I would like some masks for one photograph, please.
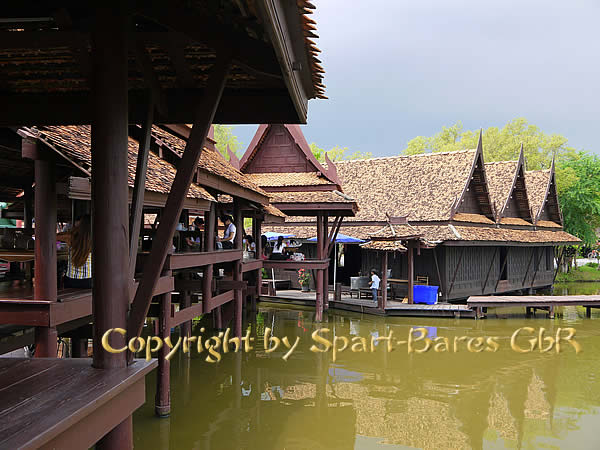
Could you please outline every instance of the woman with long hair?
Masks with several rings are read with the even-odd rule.
[[[64,279],[64,288],[70,288],[91,289],[92,285],[92,268],[91,251],[92,247],[91,230],[91,221],[90,217],[87,213],[79,219],[71,230],[65,233],[61,233],[57,236],[58,240],[68,243],[69,248],[68,253],[68,261],[67,270]]]

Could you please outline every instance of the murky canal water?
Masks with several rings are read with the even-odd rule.
[[[272,307],[262,303],[259,311],[248,324],[256,341],[250,353],[226,354],[218,365],[205,362],[208,351],[190,356],[176,355],[172,362],[172,415],[165,420],[154,417],[155,372],[147,378],[147,402],[134,416],[135,448],[180,449],[333,449],[422,448],[426,449],[465,448],[543,448],[600,449],[600,311],[594,311],[592,319],[586,319],[584,308],[564,307],[553,321],[543,312],[526,319],[522,309],[501,310],[484,320],[454,319],[386,318],[330,311],[324,324],[315,324],[310,309]],[[577,354],[572,346],[563,341],[560,351],[519,353],[510,348],[511,335],[520,327],[545,328],[547,336],[555,336],[559,328],[576,328],[576,339],[583,351]],[[425,327],[439,350],[445,349],[444,338],[448,339],[448,352],[438,352],[435,348],[423,353],[409,353],[407,344],[395,344],[392,353],[385,351],[386,341],[381,340],[370,352],[371,337],[393,336],[393,341],[407,340],[411,327]],[[314,330],[328,327],[331,333],[322,335],[331,341],[334,336],[354,338],[361,350],[360,337],[365,338],[367,352],[353,352],[350,348],[338,354],[334,363],[332,352],[312,353],[310,345],[323,346],[310,338]],[[299,338],[301,342],[286,362],[280,347],[271,353],[265,352],[262,340],[266,328],[271,328],[277,338],[287,336],[291,345]],[[555,294],[600,293],[600,284],[581,283],[579,287],[556,285]],[[530,336],[525,333],[514,342],[522,349],[528,349]],[[416,351],[424,348],[423,340],[413,344]],[[210,337],[214,333],[208,329],[203,335]],[[193,335],[201,334],[197,326]]]

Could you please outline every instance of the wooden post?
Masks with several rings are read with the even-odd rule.
[[[216,208],[216,204],[211,201],[210,210],[205,212],[205,222],[204,245],[205,251],[210,252],[214,251],[215,245]],[[204,267],[203,275],[202,294],[202,300],[205,306],[212,297],[213,264],[210,264]],[[215,326],[218,330],[222,328],[222,321],[221,308],[219,307],[214,312],[215,322]]]
[[[342,283],[338,282],[335,284],[334,295],[334,301],[339,302],[341,302],[341,295],[342,291],[341,286],[342,288]]]
[[[387,291],[388,279],[387,275],[388,267],[388,252],[384,250],[383,254],[382,273],[382,284],[381,291],[382,289],[382,294],[378,300],[378,308],[384,312],[386,307],[387,301]]]
[[[586,318],[591,318],[591,310],[592,308],[588,306],[586,306]]]
[[[316,308],[315,319],[318,323],[322,320],[323,308],[323,269],[317,269],[317,279],[315,284],[316,290]],[[317,259],[321,260],[324,256],[323,257],[324,240],[325,236],[323,234],[323,224],[322,226],[323,217],[321,213],[317,213]]]
[[[88,356],[87,352],[88,348],[88,339],[85,337],[72,337],[71,340],[71,356],[74,358],[87,358]]]
[[[93,302],[94,325],[93,340],[93,366],[100,369],[124,368],[127,364],[126,353],[113,354],[105,351],[101,344],[102,335],[110,328],[125,328],[129,301],[129,238],[128,205],[128,39],[127,31],[128,21],[124,2],[114,1],[98,3],[93,17],[94,24],[91,36],[92,65],[91,101],[92,107],[91,148],[93,169],[92,178],[92,232]],[[103,437],[96,445],[96,450],[133,448],[132,421],[130,416]],[[125,346],[125,340],[120,336],[111,340],[114,348]]]
[[[452,291],[459,269],[461,265],[464,253],[464,247],[461,247],[460,250],[459,261],[458,259],[457,265],[455,268],[448,292],[448,298]]]
[[[35,178],[36,183],[35,190],[35,259],[34,263],[35,269],[34,298],[40,300],[57,301],[57,265],[56,242],[57,209],[56,192],[56,179],[54,162],[49,159],[42,158],[38,153],[37,158],[34,162]],[[57,333],[55,327],[37,327],[35,333],[36,357],[57,357]],[[23,146],[38,146],[37,141],[23,140]]]
[[[240,250],[242,249],[243,235],[243,218],[240,200],[238,198],[234,198],[234,218],[236,230],[234,241],[234,248]],[[240,337],[242,336],[243,295],[242,289],[234,289],[235,319],[235,336]],[[241,259],[234,261],[233,276],[233,281],[242,281],[242,260]],[[238,385],[237,389],[241,389]]]
[[[198,104],[197,114],[176,173],[153,244],[151,252],[144,268],[144,275],[139,284],[132,305],[127,327],[127,333],[129,338],[140,335],[150,304],[153,291],[162,270],[182,210],[186,195],[197,169],[197,164],[226,83],[226,79],[231,67],[232,53],[228,48],[223,53],[219,52],[211,74],[204,89],[205,94]]]
[[[155,401],[155,412],[158,417],[168,417],[170,414],[170,362],[165,358],[170,350],[168,346],[163,345],[159,351],[158,356],[157,387]],[[159,329],[159,335],[163,340],[170,335],[171,293],[167,293],[160,296]]]
[[[412,241],[408,241],[407,249],[408,267],[408,303],[413,305],[414,301],[414,258],[413,245]]]
[[[262,245],[262,231],[261,233],[262,225],[262,220],[257,218],[256,221],[256,234],[255,241],[256,245],[257,259],[262,259],[263,250]],[[255,301],[259,299],[261,295],[262,291],[262,268],[259,268],[257,272],[257,280],[256,278],[257,290],[256,297]],[[253,304],[253,309],[256,310],[256,303]]]
[[[324,294],[323,301],[323,309],[328,311],[329,307],[329,268],[323,270],[323,290]],[[328,230],[328,216],[326,212],[323,216],[323,237],[328,238],[329,235]],[[323,254],[325,258],[329,258],[329,250],[330,246],[333,247],[334,243],[330,243],[329,239],[324,243]],[[331,263],[327,266],[331,265]]]
[[[187,308],[191,306],[191,291],[183,291],[179,293],[180,297],[180,310]],[[184,322],[180,325],[181,336],[190,337],[191,335],[192,324],[191,320]],[[189,280],[189,272],[183,275]],[[192,353],[187,353],[188,357]]]
[[[147,169],[154,110],[154,102],[150,98],[148,106],[147,116],[142,128],[142,138],[139,143],[133,192],[129,226],[130,236],[129,259],[129,278],[133,281],[135,274],[136,263],[138,247],[138,242],[142,225],[144,196]]]

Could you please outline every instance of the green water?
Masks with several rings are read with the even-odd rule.
[[[175,356],[171,363],[172,411],[170,418],[160,419],[154,417],[155,372],[147,378],[147,402],[134,415],[135,447],[147,449],[369,449],[424,448],[428,449],[463,448],[539,448],[598,449],[600,445],[600,311],[594,311],[592,319],[586,319],[584,308],[562,307],[556,319],[550,320],[544,312],[528,319],[520,309],[492,311],[486,320],[458,319],[387,318],[330,311],[323,324],[314,324],[311,310],[261,304],[259,312],[248,319],[257,348],[249,353],[226,354],[218,365],[205,362],[206,353]],[[388,336],[391,330],[395,340],[406,340],[411,327],[427,327],[429,335],[449,338],[451,352],[408,353],[406,345],[394,345],[395,351],[386,352],[383,340],[372,352],[353,353],[349,349],[337,355],[337,361],[332,361],[332,353],[312,353],[311,332],[326,326],[337,336],[363,337],[370,343],[371,335]],[[560,328],[576,328],[576,339],[583,351],[577,355],[571,346],[563,343],[561,351],[518,353],[511,349],[510,336],[520,327],[545,328],[551,336]],[[275,337],[287,336],[291,344],[299,337],[301,342],[286,363],[282,351],[265,352],[262,339],[266,327],[272,328]],[[468,352],[466,341],[459,341],[454,353],[454,337],[498,337],[499,351],[475,353]],[[579,287],[569,286],[569,293],[600,293],[600,284],[582,283]],[[563,295],[567,286],[556,286],[555,295]],[[527,338],[516,340],[521,347],[528,347]],[[415,349],[423,348],[423,342],[416,342]],[[208,329],[203,335],[210,337],[214,333]]]

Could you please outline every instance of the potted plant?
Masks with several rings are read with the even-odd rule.
[[[299,269],[298,272],[298,280],[303,292],[307,292],[309,291],[310,281],[310,274],[304,269]]]

